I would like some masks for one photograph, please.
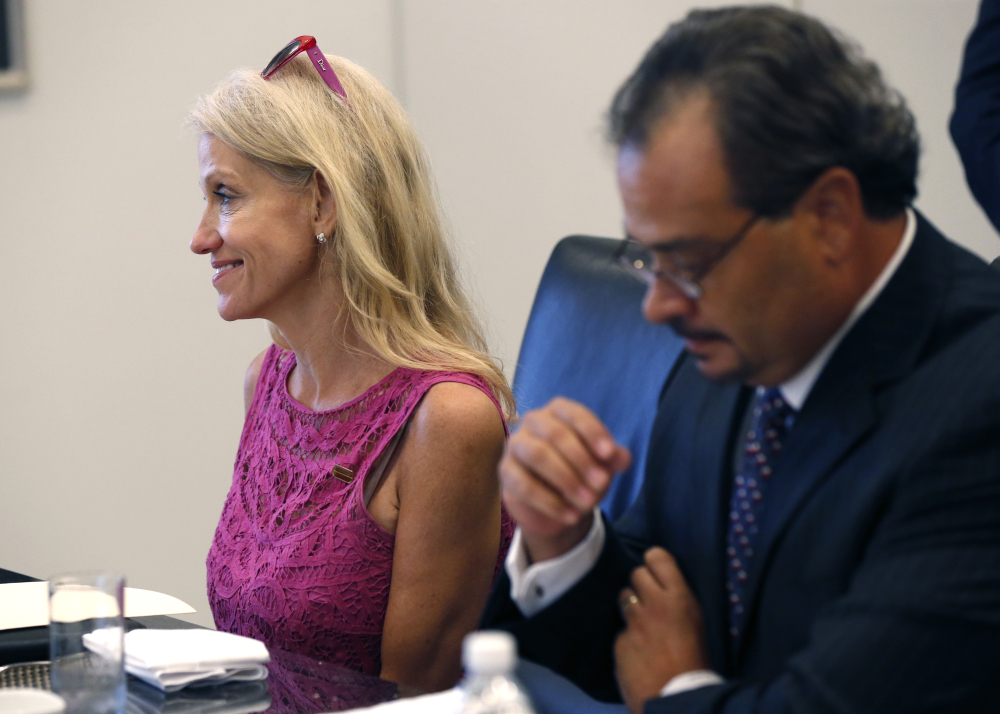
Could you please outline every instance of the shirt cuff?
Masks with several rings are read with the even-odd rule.
[[[700,688],[706,686],[721,684],[725,681],[721,676],[714,672],[709,670],[694,670],[677,675],[672,678],[660,691],[660,696],[664,697]]]
[[[511,583],[511,598],[525,617],[530,617],[552,604],[593,568],[602,552],[606,535],[600,509],[595,507],[593,523],[585,538],[571,550],[561,556],[529,565],[529,559],[526,547],[523,542],[520,528],[516,528],[505,562],[505,567]]]

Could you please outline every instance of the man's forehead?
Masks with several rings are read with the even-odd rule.
[[[730,182],[722,148],[715,126],[711,102],[706,95],[698,94],[680,103],[653,128],[644,146],[628,145],[622,148],[618,158],[618,179],[625,215],[626,228],[637,239],[658,239],[685,233],[684,225],[695,226],[722,210],[730,207]]]

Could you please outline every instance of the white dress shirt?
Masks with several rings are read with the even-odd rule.
[[[531,564],[518,527],[515,533],[504,564],[511,583],[511,598],[525,617],[530,617],[554,602],[581,579],[594,565],[602,552],[606,535],[599,509],[595,507],[593,524],[583,541],[560,557]],[[916,217],[912,210],[907,207],[905,232],[892,256],[876,279],[856,304],[846,320],[805,367],[779,387],[787,403],[796,411],[800,410],[819,376],[837,347],[849,331],[875,300],[896,271],[912,245],[916,230]],[[696,670],[677,675],[662,688],[660,695],[665,696],[725,681],[717,673],[707,670]]]

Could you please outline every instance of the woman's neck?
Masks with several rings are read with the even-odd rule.
[[[355,398],[393,371],[395,366],[378,356],[353,328],[346,309],[341,310],[344,300],[338,289],[337,295],[316,301],[295,311],[294,315],[272,321],[296,356],[296,364],[289,377],[287,386],[290,394],[296,401],[315,411],[323,411],[335,408]]]

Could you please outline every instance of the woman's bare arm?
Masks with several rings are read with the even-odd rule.
[[[417,409],[393,470],[398,516],[389,603],[383,633],[381,677],[430,692],[452,687],[460,676],[461,638],[476,627],[490,589],[500,543],[500,497],[496,468],[504,446],[504,432],[500,414],[491,400],[477,388],[458,383],[441,383],[431,388]]]

